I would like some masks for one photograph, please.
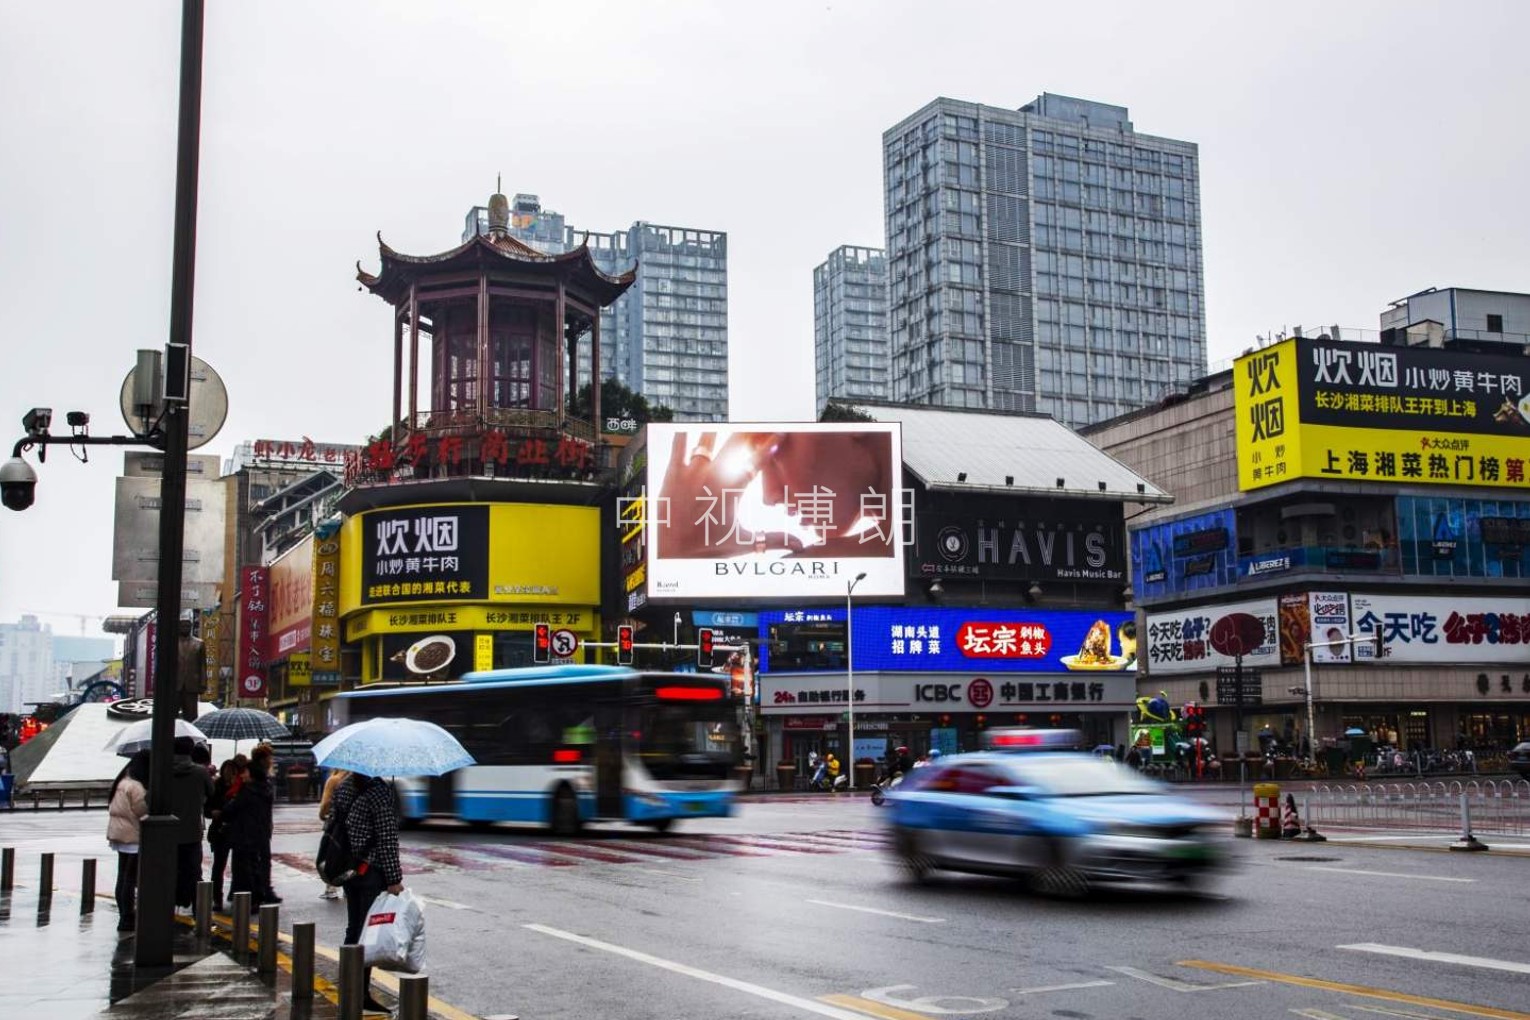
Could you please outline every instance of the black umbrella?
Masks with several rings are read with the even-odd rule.
[[[291,737],[291,730],[268,712],[248,708],[234,707],[215,710],[199,717],[196,725],[208,738],[234,740],[259,740]]]

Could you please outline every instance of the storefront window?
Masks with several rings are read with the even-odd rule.
[[[1404,573],[1413,575],[1477,577],[1530,577],[1530,542],[1484,541],[1482,519],[1489,519],[1488,537],[1492,539],[1512,538],[1517,528],[1505,527],[1503,521],[1530,521],[1530,500],[1486,500],[1437,497],[1397,497],[1397,512]]]

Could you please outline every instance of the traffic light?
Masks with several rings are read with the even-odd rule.
[[[534,637],[533,660],[536,664],[549,664],[552,658],[551,649],[550,625],[546,623],[536,623],[534,629]]]
[[[634,652],[634,628],[630,625],[619,625],[617,631],[617,664],[622,665],[632,665]]]
[[[1202,736],[1205,731],[1205,721],[1203,711],[1200,705],[1192,702],[1185,705],[1183,711],[1186,731],[1187,735],[1194,737]]]
[[[713,664],[714,634],[713,630],[709,628],[698,628],[697,633],[698,667],[709,668]]]

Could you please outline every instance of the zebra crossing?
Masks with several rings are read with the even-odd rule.
[[[728,834],[706,833],[632,836],[579,841],[528,839],[507,833],[503,840],[480,840],[429,845],[412,843],[406,835],[399,852],[406,875],[446,871],[489,871],[526,867],[574,867],[598,864],[609,865],[700,862],[730,858],[761,858],[798,855],[830,855],[884,850],[890,838],[883,832],[875,830],[837,829],[765,834]],[[312,859],[308,854],[277,852],[272,859],[304,872],[312,871]]]

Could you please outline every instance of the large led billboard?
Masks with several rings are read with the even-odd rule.
[[[1530,489],[1530,361],[1518,354],[1487,354],[1441,349],[1293,338],[1239,357],[1234,368],[1237,451],[1240,489],[1249,490],[1300,478]]]
[[[903,597],[904,585],[900,425],[896,423],[851,423],[649,424],[646,496],[648,597],[654,599],[844,598],[849,583],[865,575],[855,586],[856,597]]]

